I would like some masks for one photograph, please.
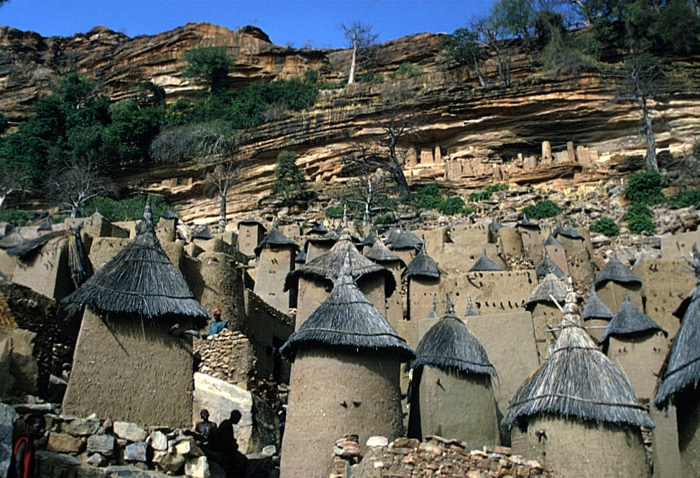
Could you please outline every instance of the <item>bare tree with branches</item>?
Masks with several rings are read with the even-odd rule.
[[[62,168],[58,169],[49,179],[47,185],[51,196],[61,208],[59,212],[64,213],[70,213],[71,218],[77,217],[89,201],[99,195],[109,195],[113,190],[114,186],[111,180],[100,172],[104,170],[104,166],[92,157],[88,156],[78,162],[67,164]]]
[[[372,26],[368,24],[364,24],[359,21],[356,21],[349,25],[341,24],[340,27],[346,40],[348,41],[352,50],[352,55],[351,64],[348,81],[348,84],[354,84],[357,64],[360,59],[361,55],[374,45],[379,35],[372,33]]]
[[[20,170],[0,163],[0,208],[1,210],[7,197],[11,194],[19,192],[28,192],[28,189],[23,186],[26,175]]]
[[[494,52],[496,59],[499,76],[503,85],[510,86],[511,82],[510,65],[511,60],[507,49],[507,45],[504,45],[504,40],[502,28],[498,23],[494,21],[488,16],[483,18],[476,18],[472,20],[470,27],[471,30],[476,33],[478,42]]]

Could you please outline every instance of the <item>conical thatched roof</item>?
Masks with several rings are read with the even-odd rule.
[[[579,239],[583,240],[584,239],[582,235],[572,227],[571,223],[567,223],[567,227],[562,227],[561,223],[557,223],[557,226],[551,235],[556,236],[560,236],[566,237],[572,239]]]
[[[433,259],[429,257],[424,246],[421,251],[416,255],[403,272],[403,276],[407,278],[416,277],[420,277],[435,278],[439,279],[441,272]]]
[[[419,237],[409,230],[405,230],[398,233],[391,243],[386,242],[390,250],[407,250],[414,249],[419,251],[423,245],[423,241]]]
[[[205,226],[205,227],[198,230],[191,238],[192,239],[209,240],[213,238],[213,236],[210,229],[208,225]]]
[[[545,247],[545,254],[543,259],[536,267],[536,274],[539,279],[543,278],[549,273],[553,273],[556,277],[560,278],[564,278],[565,274],[563,270],[552,260],[548,253],[547,249]]]
[[[598,319],[609,320],[613,318],[615,314],[600,300],[595,290],[595,286],[591,284],[591,289],[588,301],[583,311],[582,315],[584,320]]]
[[[403,260],[383,244],[381,241],[377,240],[372,247],[372,248],[365,253],[365,257],[374,261],[378,263],[389,262],[400,262],[405,268],[405,264]]]
[[[336,348],[356,350],[361,349],[379,350],[384,352],[398,355],[403,362],[414,358],[414,352],[358,288],[351,276],[350,254],[346,252],[332,291],[319,307],[309,316],[289,338],[280,351],[285,358],[293,360],[300,349],[317,348],[331,349]]]
[[[500,272],[504,270],[496,263],[489,258],[486,253],[486,249],[482,247],[482,253],[480,257],[473,265],[468,272]]]
[[[526,215],[523,215],[523,219],[521,222],[517,223],[517,227],[519,227],[527,229],[540,230],[541,228],[538,224],[528,219]]]
[[[305,241],[304,246],[304,250],[308,251],[309,244],[313,244],[319,246],[332,246],[338,242],[339,237],[334,231],[330,231],[322,236],[314,236],[310,237]]]
[[[179,219],[179,216],[175,213],[169,208],[159,216],[159,217],[167,220],[172,219]]]
[[[598,343],[603,344],[609,337],[632,336],[646,332],[653,333],[661,330],[667,337],[668,333],[661,327],[650,317],[637,309],[626,294],[623,303],[618,311],[608,325]]]
[[[299,277],[305,275],[315,276],[324,279],[332,280],[337,277],[347,255],[349,262],[349,272],[355,280],[364,275],[375,274],[383,274],[385,278],[385,291],[387,296],[391,295],[396,287],[396,281],[393,275],[389,270],[365,257],[358,251],[355,245],[351,240],[349,232],[346,228],[340,238],[330,250],[308,262],[294,271],[290,272],[286,277],[284,290],[290,290],[297,287]]]
[[[262,249],[267,246],[283,247],[292,248],[295,252],[299,250],[299,246],[297,243],[286,236],[278,229],[276,222],[275,222],[270,230],[259,244],[254,249],[255,256],[260,256]]]
[[[136,314],[150,318],[168,315],[192,317],[201,325],[205,324],[209,316],[208,311],[195,299],[182,274],[169,260],[155,234],[151,216],[150,201],[147,201],[143,220],[138,224],[135,238],[130,242],[77,290],[62,300],[70,312],[75,312],[82,305],[86,305],[96,312],[120,314]]]
[[[302,263],[302,264],[306,262],[306,259],[307,255],[305,250],[303,249],[299,251],[295,257],[295,263]]]
[[[637,277],[635,273],[620,261],[614,253],[609,260],[596,276],[593,282],[597,287],[609,281],[625,284],[642,286],[641,280]]]
[[[260,221],[256,219],[252,218],[248,218],[242,220],[238,222],[238,228],[242,225],[257,225],[263,228],[264,229],[266,229],[263,223]]]
[[[306,235],[316,235],[321,236],[326,235],[329,231],[326,227],[321,224],[319,224],[308,230],[305,234]]]
[[[364,246],[374,246],[378,239],[373,229],[371,229],[369,233],[359,244],[359,245]]]
[[[496,371],[489,360],[486,352],[479,340],[469,331],[464,323],[456,316],[453,305],[448,300],[447,313],[433,326],[428,330],[420,342],[416,350],[416,357],[409,366],[414,369],[429,365],[441,368],[452,368],[468,374],[483,374],[497,376]]]
[[[500,229],[504,227],[502,224],[497,221],[495,217],[493,217],[491,223],[489,223],[489,230],[495,233],[497,233]]]
[[[50,217],[43,221],[42,223],[37,229],[37,231],[43,231],[41,232],[48,231],[52,231],[52,226],[51,222]]]
[[[468,295],[467,304],[467,308],[464,316],[467,317],[479,316],[478,312],[475,309],[470,295]]]
[[[427,319],[439,319],[440,317],[437,311],[437,300],[435,294],[433,294],[433,298],[431,307],[431,311],[429,313],[427,317]]]
[[[553,236],[555,235],[550,234],[547,238],[544,243],[545,246],[555,246],[564,249],[564,246]]]
[[[9,249],[19,247],[21,247],[26,241],[16,229],[5,236],[0,240],[0,249]]]
[[[598,348],[583,327],[573,287],[568,289],[560,334],[549,357],[542,363],[520,387],[511,401],[508,411],[501,424],[503,431],[507,433],[514,427],[535,416],[543,414],[574,418],[580,420],[611,423],[616,425],[653,428],[654,424],[636,397],[633,389],[624,372],[607,358]]]
[[[539,302],[553,303],[552,296],[560,305],[565,300],[567,289],[565,284],[552,273],[548,273],[543,280],[533,291],[524,304],[526,308]]]
[[[389,246],[395,241],[399,234],[399,232],[395,227],[387,232],[385,242],[384,240],[385,245]]]
[[[7,255],[22,257],[32,253],[51,241],[64,239],[68,241],[68,256],[69,268],[71,272],[71,278],[75,287],[78,288],[93,274],[93,268],[81,238],[80,233],[81,225],[74,229],[52,231],[25,242],[18,246],[7,250]]]
[[[687,306],[677,334],[673,341],[666,364],[662,372],[659,388],[653,404],[659,408],[666,406],[672,395],[686,388],[697,389],[700,382],[700,254],[694,245],[693,249],[694,261],[693,266],[696,277],[696,288],[689,294]]]

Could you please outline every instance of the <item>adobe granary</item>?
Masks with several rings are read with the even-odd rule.
[[[428,316],[429,311],[428,298],[434,296],[440,292],[439,287],[441,272],[436,263],[427,253],[424,245],[419,253],[408,265],[403,273],[403,277],[408,280],[408,317],[410,321],[419,320]]]
[[[348,230],[344,229],[339,240],[330,250],[314,259],[308,259],[305,264],[287,275],[284,290],[297,290],[297,306],[296,327],[299,327],[328,295],[329,289],[342,266],[346,256],[348,257],[351,276],[358,281],[358,286],[373,304],[384,314],[386,310],[386,298],[394,292],[396,285],[393,274],[388,270],[360,254],[352,240]]]
[[[537,344],[537,348],[541,363],[545,360],[548,354],[549,344],[552,342],[553,336],[550,331],[555,325],[561,321],[562,313],[557,304],[564,302],[567,290],[565,284],[552,273],[548,273],[542,281],[532,292],[524,304],[525,308],[531,313],[535,333],[535,337]]]
[[[298,244],[284,235],[279,229],[275,220],[271,229],[260,243],[255,247],[254,252],[258,259],[258,270],[255,283],[254,292],[266,302],[287,315],[290,308],[290,292],[284,290],[284,282],[288,273],[294,270],[294,259],[299,248]]]
[[[304,249],[307,255],[306,262],[309,262],[315,259],[331,249],[339,241],[339,235],[334,231],[329,231],[323,235],[313,235],[306,240],[304,244]]]
[[[410,263],[423,246],[423,241],[409,229],[407,229],[399,232],[393,239],[391,243],[387,243],[388,248],[399,256],[405,264]]]
[[[643,304],[641,294],[642,282],[632,270],[626,266],[618,259],[616,254],[612,254],[609,260],[596,276],[593,282],[599,297],[611,310],[616,312],[622,305],[626,293],[638,309],[643,310]]]
[[[281,477],[328,476],[332,464],[328,446],[345,434],[358,434],[362,448],[369,437],[378,435],[393,439],[403,434],[403,423],[399,377],[401,363],[415,358],[413,351],[358,288],[351,275],[350,254],[345,252],[343,265],[330,294],[316,310],[298,328],[280,350],[284,357],[293,361],[287,419],[282,449]]]
[[[658,375],[662,367],[667,350],[666,345],[667,332],[656,323],[652,318],[640,311],[631,302],[626,295],[623,304],[620,309],[610,322],[598,343],[604,346],[608,357],[623,369],[628,377],[638,398],[647,404],[653,397]]]
[[[396,254],[390,250],[379,240],[375,240],[373,246],[363,254],[369,259],[391,271],[397,284],[401,284],[401,275],[406,266],[403,260]],[[386,317],[390,324],[399,332],[400,336],[408,340],[413,332],[413,328],[407,328],[404,318],[403,299],[400,287],[396,287],[392,294],[386,297]]]
[[[416,350],[416,359],[409,364],[413,372],[413,381],[410,399],[409,437],[422,439],[429,434],[466,441],[474,449],[499,443],[498,419],[491,381],[497,374],[479,340],[470,332],[465,324],[455,313],[453,304],[447,297],[446,314],[425,333]]]
[[[678,443],[684,476],[697,476],[700,472],[700,392],[697,387],[700,381],[700,253],[696,246],[693,246],[693,267],[696,278],[696,286],[688,295],[674,315],[683,317],[678,333],[674,340],[661,376],[658,391],[654,399],[654,405],[659,409],[664,409],[673,401],[676,407],[678,434]]]
[[[239,251],[247,256],[252,257],[255,255],[254,250],[257,245],[263,240],[266,229],[264,225],[259,221],[251,218],[243,220],[238,223],[238,232],[237,247]]]
[[[71,378],[63,402],[64,412],[80,416],[88,416],[95,412],[98,416],[147,425],[154,424],[178,427],[190,427],[192,415],[192,344],[190,340],[171,336],[168,332],[177,325],[184,329],[200,328],[206,324],[209,314],[195,299],[180,271],[172,265],[155,235],[149,202],[147,202],[143,220],[138,224],[136,237],[78,289],[62,301],[70,312],[76,313],[86,306],[75,351]]]
[[[559,336],[551,354],[521,386],[515,395],[501,425],[504,432],[511,433],[513,452],[538,459],[559,476],[612,476],[647,477],[649,472],[640,428],[653,428],[654,424],[636,397],[629,381],[622,370],[612,363],[598,348],[583,327],[577,301],[577,294],[569,286]]]
[[[589,297],[582,314],[583,319],[589,333],[596,342],[601,338],[610,321],[615,315],[599,298],[595,290],[595,285],[591,284]]]

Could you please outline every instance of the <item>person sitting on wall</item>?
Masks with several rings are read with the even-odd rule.
[[[15,440],[13,447],[13,453],[9,470],[8,471],[8,478],[31,478],[38,476],[35,472],[35,454],[34,441],[44,436],[46,423],[43,415],[36,413],[32,413],[26,420],[26,430],[20,437]]]
[[[240,422],[242,415],[239,410],[233,409],[229,418],[222,421],[219,426],[217,433],[219,451],[226,459],[224,466],[229,473],[238,476],[243,474],[249,465],[249,461],[247,457],[239,451],[239,447],[235,437],[234,426]]]
[[[202,446],[209,446],[211,441],[212,441],[217,430],[217,426],[216,423],[209,421],[210,414],[208,410],[202,409],[200,412],[200,416],[203,421],[198,422],[195,427],[195,431],[203,437]]]
[[[212,317],[213,321],[210,324],[208,336],[210,337],[218,333],[225,328],[228,322],[221,319],[221,309],[215,309],[212,313]]]

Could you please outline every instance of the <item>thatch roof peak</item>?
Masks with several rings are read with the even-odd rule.
[[[306,259],[307,255],[305,250],[303,249],[302,249],[296,254],[295,259],[295,263],[302,263],[302,264],[306,262]]]
[[[37,228],[37,231],[52,231],[52,225],[50,217],[47,217],[45,221],[43,221],[41,225]]]
[[[364,275],[380,273],[385,276],[385,289],[387,297],[392,294],[396,286],[396,281],[393,275],[389,270],[365,257],[358,251],[354,243],[348,237],[344,237],[336,242],[330,250],[319,256],[288,274],[285,281],[285,290],[290,290],[296,287],[299,277],[303,275],[315,276],[324,279],[331,277],[336,277],[344,261],[347,252],[349,255],[350,273],[355,280]],[[321,238],[309,238],[306,242],[317,240]]]
[[[82,305],[86,305],[96,312],[135,315],[151,318],[168,315],[191,317],[202,327],[209,318],[209,313],[194,297],[183,275],[169,260],[154,232],[152,217],[149,213],[150,205],[148,205],[143,220],[139,223],[135,237],[119,252],[77,290],[62,300],[70,312],[75,312]]]
[[[645,332],[654,333],[658,331],[662,332],[668,337],[668,333],[661,327],[650,317],[637,309],[625,293],[623,304],[608,325],[598,343],[603,344],[609,337],[628,336],[640,334]]]
[[[543,414],[575,418],[581,420],[611,423],[615,425],[653,428],[654,424],[638,400],[630,383],[623,371],[609,360],[598,348],[583,327],[577,303],[577,296],[570,285],[567,290],[560,334],[549,356],[518,389],[501,424],[503,431],[508,432],[515,426],[522,423],[531,417]]]
[[[491,223],[489,223],[489,230],[495,233],[497,233],[500,229],[504,227],[501,223],[497,221],[495,215],[492,219]]]
[[[626,266],[617,258],[616,254],[613,253],[609,260],[596,276],[593,283],[597,287],[609,281],[626,284],[642,286],[642,282],[633,271]]]
[[[18,230],[14,230],[8,234],[0,239],[0,249],[9,249],[14,248],[21,247],[26,241],[22,235],[20,234]]]
[[[439,319],[440,317],[437,311],[437,301],[436,294],[433,294],[431,309],[427,317],[427,319]]]
[[[416,277],[422,277],[435,278],[439,279],[441,272],[435,262],[427,253],[424,246],[420,252],[416,255],[403,272],[403,276],[407,278]]]
[[[550,234],[547,238],[544,243],[545,246],[555,246],[564,249],[564,246],[558,241],[554,235]]]
[[[663,370],[661,382],[653,404],[660,409],[667,404],[672,395],[686,388],[697,389],[700,381],[700,255],[696,247],[693,247],[693,259],[692,267],[696,276],[697,282],[696,288],[692,291],[684,302],[686,302],[683,318],[678,332],[672,343],[666,365]]]
[[[399,231],[394,227],[386,233],[386,237],[384,241],[385,245],[389,246],[395,241],[399,234]]]
[[[370,230],[367,236],[363,238],[363,239],[359,244],[362,246],[374,246],[378,239],[373,229],[370,229]]]
[[[283,234],[279,229],[275,220],[272,229],[267,232],[265,236],[259,244],[254,249],[255,256],[260,256],[263,249],[267,246],[285,247],[293,249],[295,252],[299,250],[299,245],[294,241]]]
[[[453,368],[468,374],[481,374],[497,376],[496,370],[490,362],[483,346],[480,342],[468,329],[465,323],[456,316],[453,305],[448,296],[446,300],[446,314],[434,325],[428,330],[420,342],[416,350],[416,357],[409,367],[416,369],[426,366],[432,366],[445,369]]]
[[[532,221],[527,218],[527,215],[523,214],[523,219],[521,222],[517,223],[517,227],[521,227],[527,229],[533,229],[540,230],[541,228],[538,224],[533,221]]]
[[[169,208],[167,208],[160,216],[160,218],[167,219],[179,219],[179,216]]]
[[[465,313],[465,317],[469,318],[467,317],[479,316],[478,312],[475,309],[473,305],[472,299],[470,295],[468,295],[467,302],[467,307]]]
[[[414,233],[407,229],[407,230],[399,232],[392,242],[389,244],[388,242],[389,249],[394,250],[404,250],[411,249],[420,250],[423,245],[423,241]]]
[[[598,319],[609,320],[613,318],[615,314],[601,301],[595,290],[595,286],[592,284],[588,301],[583,311],[582,315],[584,320]]]
[[[310,229],[304,234],[307,235],[317,235],[321,236],[326,234],[330,231],[322,224],[317,224],[317,225]]]
[[[333,290],[323,302],[299,327],[289,338],[280,351],[285,358],[292,360],[301,349],[330,348],[375,350],[398,355],[402,361],[408,361],[414,357],[413,351],[359,289],[352,278],[350,254],[346,253],[343,259],[343,264],[338,275],[334,280]]]
[[[388,248],[380,241],[376,241],[370,250],[365,253],[365,257],[379,263],[386,262],[400,262],[405,268],[405,264],[403,260]]]
[[[572,239],[579,239],[583,240],[584,238],[580,233],[573,228],[570,222],[568,222],[566,227],[563,227],[560,222],[557,222],[557,226],[552,234],[556,237],[560,235]]]
[[[564,278],[566,274],[564,272],[551,258],[546,248],[545,249],[545,253],[543,259],[536,267],[536,274],[539,280],[544,277],[549,273],[552,273],[559,278]]]
[[[488,257],[486,253],[486,247],[482,248],[482,253],[478,260],[474,263],[468,272],[502,272],[503,270],[500,266]]]
[[[212,240],[213,236],[210,229],[208,225],[203,226],[205,227],[199,229],[192,237],[192,239],[208,240]]]
[[[563,281],[559,279],[552,273],[548,273],[542,281],[533,291],[524,304],[528,309],[531,304],[535,304],[539,302],[549,303],[553,303],[553,299],[560,303],[562,303],[566,298],[567,288]]]

